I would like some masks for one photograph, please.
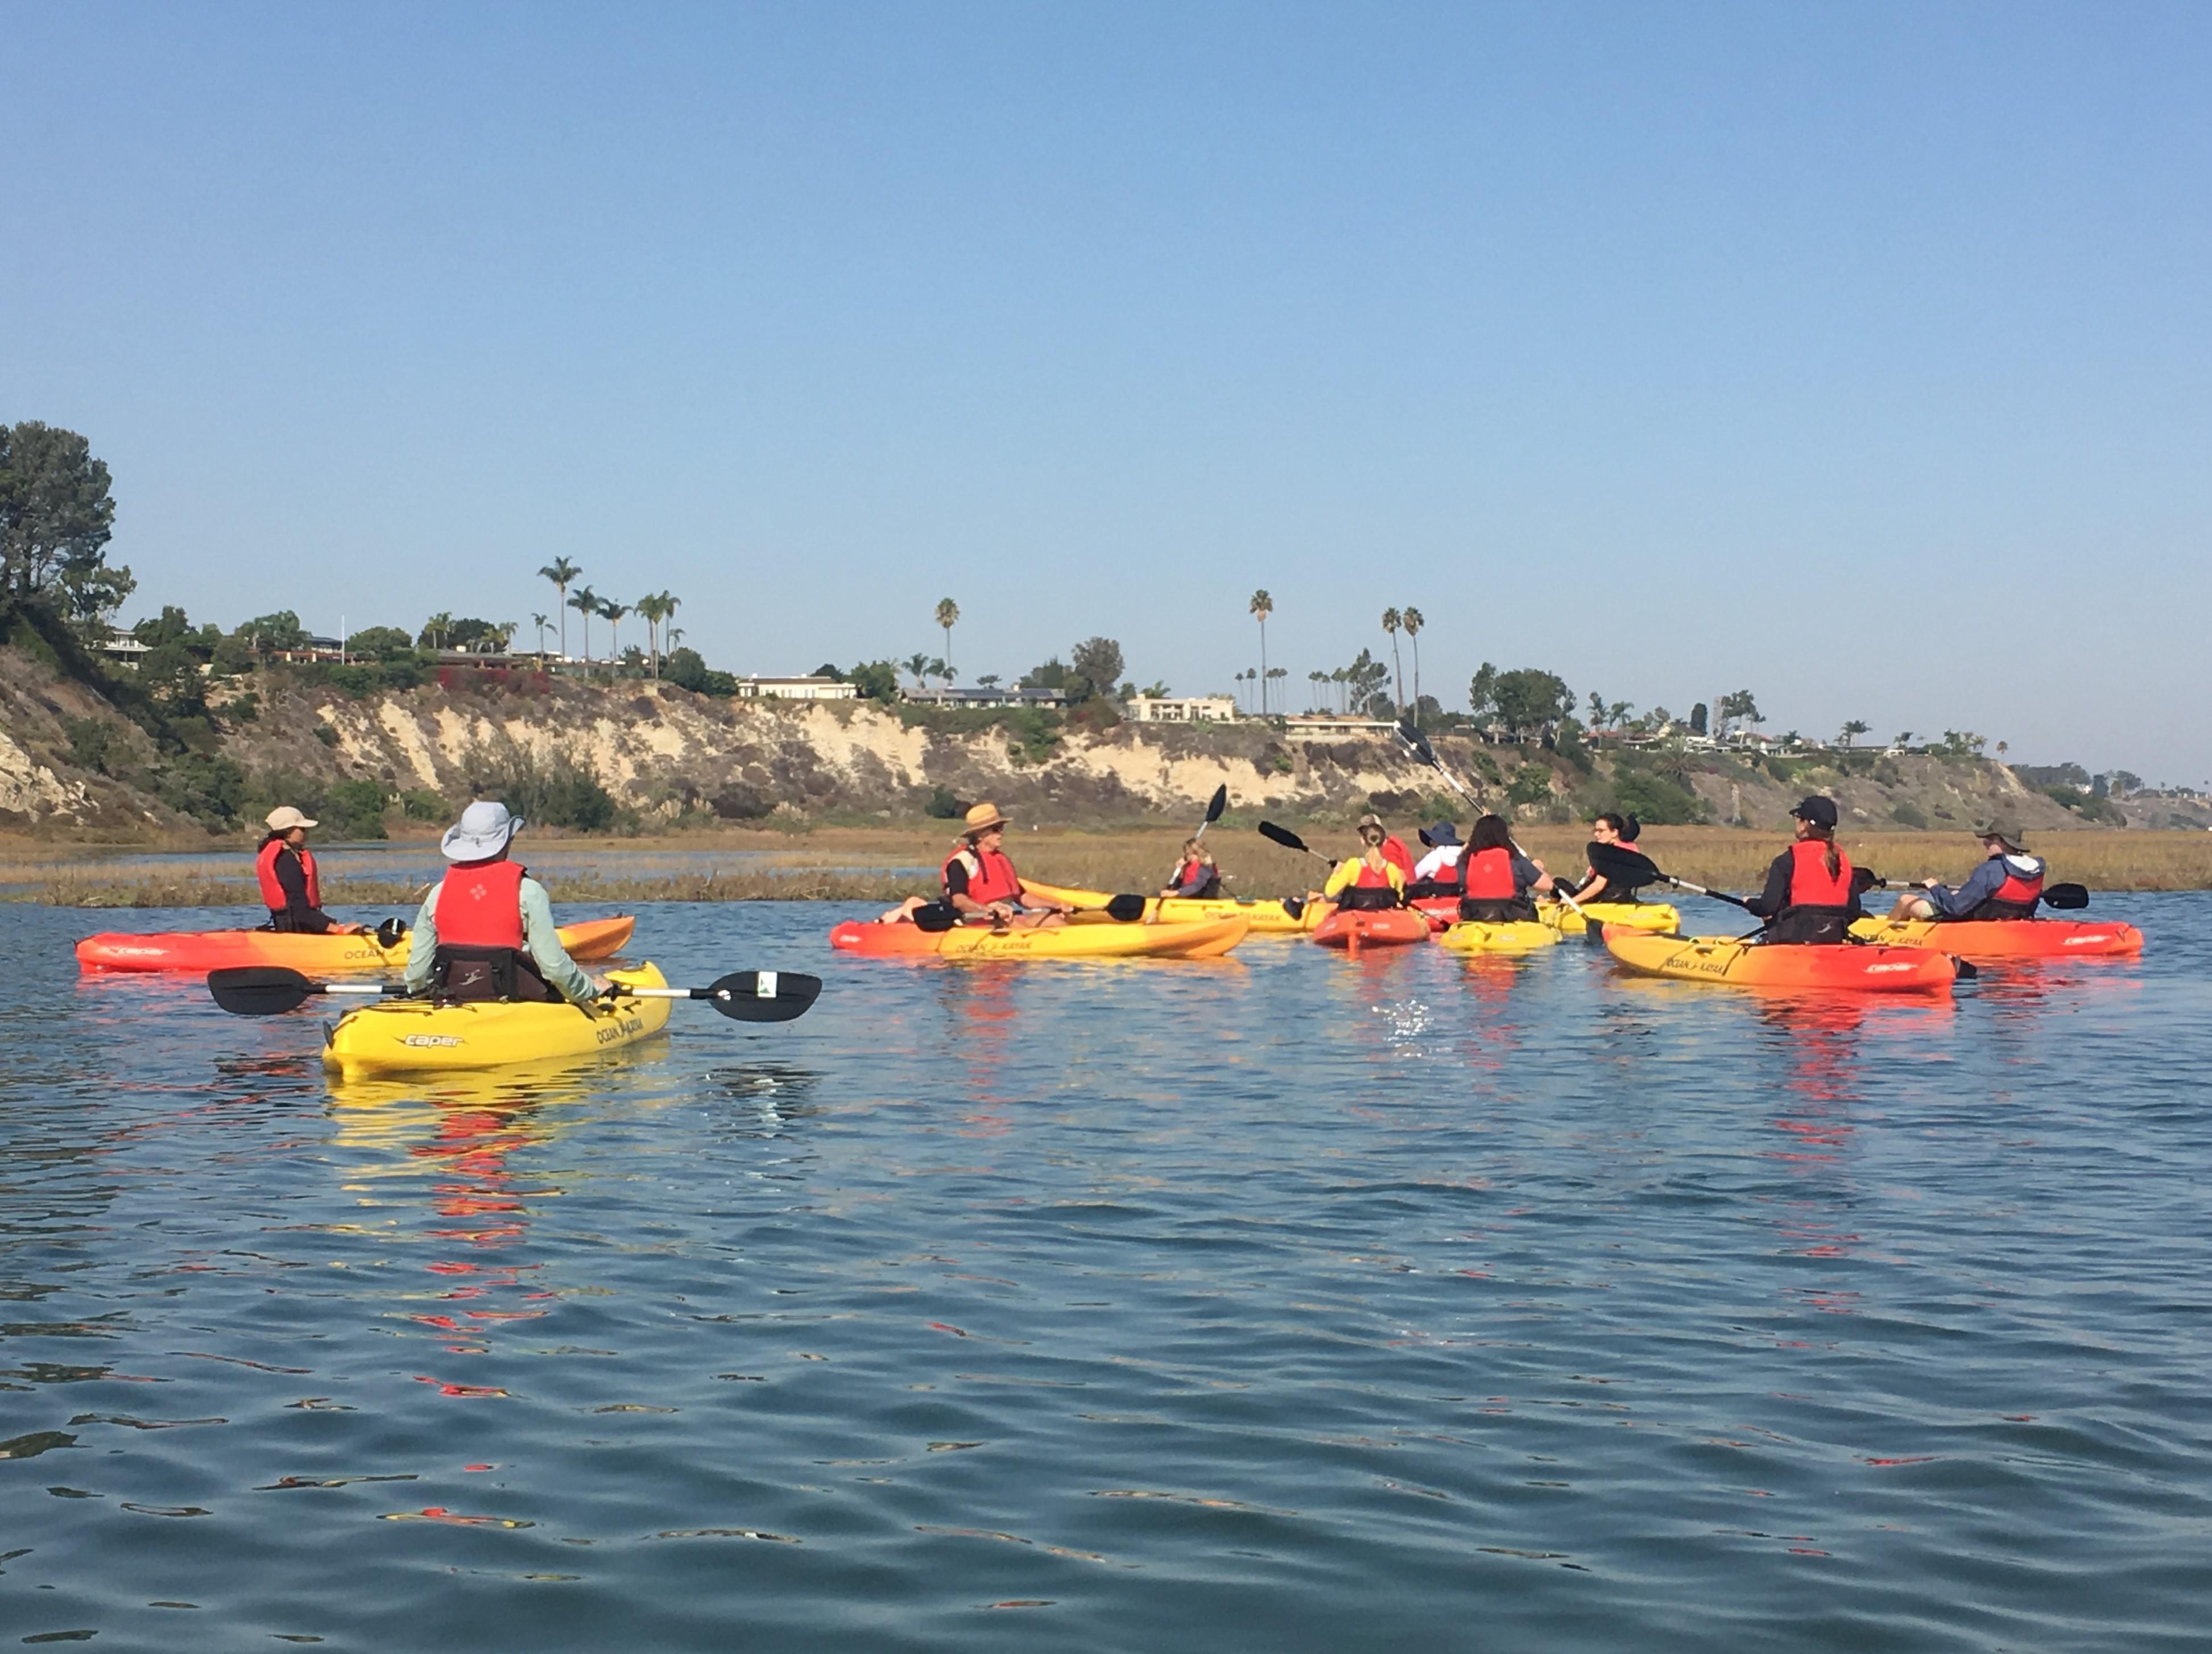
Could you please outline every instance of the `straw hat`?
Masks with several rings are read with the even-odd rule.
[[[272,810],[264,819],[267,826],[271,831],[283,832],[296,828],[313,828],[319,824],[318,821],[307,816],[297,808],[290,806],[283,806]]]
[[[965,812],[963,837],[974,838],[990,830],[1009,824],[1008,819],[999,812],[996,806],[987,801],[975,804]]]
[[[501,853],[516,832],[524,825],[524,818],[512,815],[502,802],[478,800],[468,805],[459,824],[447,830],[441,842],[441,853],[451,861],[465,862],[486,860]]]

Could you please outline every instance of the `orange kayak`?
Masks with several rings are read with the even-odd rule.
[[[1777,945],[1742,942],[1726,938],[1657,935],[1607,924],[1602,933],[1606,947],[1620,964],[1643,974],[1729,986],[1808,991],[1949,993],[1962,968],[1954,956],[1929,948],[1862,945]]]
[[[1337,909],[1322,921],[1312,933],[1311,939],[1319,945],[1355,951],[1366,946],[1398,946],[1425,941],[1431,935],[1429,916],[1416,909],[1402,908],[1369,911]]]
[[[189,933],[105,933],[88,937],[76,944],[76,953],[82,970],[106,972],[207,971],[246,965],[282,966],[314,977],[403,970],[409,960],[410,939],[403,935],[392,948],[382,947],[374,933],[317,935],[258,930],[229,930]],[[615,954],[630,939],[636,921],[630,915],[562,926],[557,933],[572,959],[597,961]]]
[[[836,925],[829,937],[833,948],[864,957],[969,958],[982,960],[1218,957],[1232,949],[1246,935],[1249,923],[1241,917],[1180,923],[1120,923],[1102,920],[1078,921],[1062,926],[1003,929],[963,925],[942,932],[926,931],[913,923],[850,921]]]
[[[2144,939],[2137,927],[2117,921],[2087,921],[2037,918],[2014,921],[1891,921],[1870,916],[1854,924],[1851,933],[1872,942],[1937,949],[1944,952],[1975,959],[2131,956],[2142,952]]]

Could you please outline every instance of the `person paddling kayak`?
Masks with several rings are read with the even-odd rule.
[[[1004,830],[1009,821],[991,804],[984,801],[968,810],[960,844],[941,868],[943,901],[967,920],[987,919],[995,925],[1016,924],[1024,927],[1052,923],[1074,909],[1061,903],[1048,901],[1026,891],[1012,861],[1003,850]]]
[[[1626,882],[1617,873],[1611,877],[1595,871],[1596,855],[1593,854],[1582,883],[1571,892],[1578,903],[1584,904],[1599,902],[1619,903],[1635,902],[1638,886]],[[1644,854],[1635,842],[1641,830],[1634,816],[1607,812],[1595,816],[1591,824],[1592,847],[1613,846],[1638,854]]]
[[[315,860],[307,847],[307,831],[319,824],[294,806],[283,806],[271,811],[264,819],[268,830],[256,854],[255,872],[261,897],[270,911],[267,929],[286,933],[359,933],[365,927],[336,921],[321,910],[319,874]]]
[[[1196,836],[1185,840],[1176,872],[1168,885],[1158,893],[1164,897],[1215,899],[1223,896],[1222,879],[1215,859]]]
[[[1763,940],[1772,945],[1827,945],[1845,942],[1850,923],[1863,916],[1852,865],[1833,842],[1838,812],[1833,800],[1822,795],[1805,798],[1790,813],[1795,821],[1796,841],[1771,864],[1762,895],[1746,903],[1748,910],[1767,920]]]
[[[1401,906],[1407,885],[1406,870],[1387,853],[1389,836],[1377,817],[1370,814],[1361,817],[1358,829],[1363,846],[1362,853],[1342,862],[1333,870],[1320,892],[1309,892],[1308,900],[1329,900],[1349,910],[1373,910]]]
[[[1397,867],[1404,881],[1410,882],[1415,878],[1415,860],[1409,847],[1399,837],[1384,828],[1378,816],[1370,813],[1360,817],[1358,827],[1363,835],[1370,825],[1383,834],[1381,848],[1383,856]]]
[[[1465,848],[1457,835],[1454,823],[1440,821],[1418,834],[1428,851],[1414,867],[1412,877],[1415,894],[1448,897],[1458,894],[1462,873],[1461,863]]]
[[[441,841],[441,852],[452,865],[427,897],[415,920],[404,984],[410,994],[434,988],[437,998],[456,1000],[504,1000],[584,1004],[595,998],[597,985],[570,958],[557,936],[547,891],[507,854],[513,838],[525,824],[501,802],[473,801]]]
[[[1488,924],[1536,919],[1533,894],[1551,892],[1554,883],[1540,862],[1522,855],[1513,844],[1508,823],[1494,813],[1480,816],[1472,826],[1466,849],[1460,859],[1462,892],[1459,912],[1462,920]]]
[[[2048,864],[2027,852],[2020,828],[2002,819],[1975,830],[1984,847],[1985,859],[1959,889],[1953,891],[1933,879],[1923,881],[1924,895],[1901,895],[1888,915],[1892,920],[2007,921],[2032,919],[2041,897]]]

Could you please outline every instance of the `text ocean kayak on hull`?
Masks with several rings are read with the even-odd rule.
[[[1718,937],[1659,936],[1608,925],[1601,933],[1605,946],[1617,961],[1633,971],[1674,979],[1731,987],[1801,991],[1948,994],[1962,967],[1953,956],[1928,948],[1858,945],[1771,945]]]
[[[221,969],[257,965],[280,966],[314,977],[402,971],[409,960],[410,939],[403,935],[392,947],[383,947],[374,933],[320,934],[240,929],[176,933],[101,933],[77,942],[75,952],[82,970],[106,972],[187,971],[203,975]],[[558,935],[571,958],[580,961],[601,960],[617,953],[632,938],[635,917],[620,915],[561,927]]]
[[[1000,960],[1090,959],[1152,958],[1189,958],[1218,957],[1232,950],[1249,931],[1248,922],[1241,917],[1186,923],[1079,922],[1064,926],[1002,929],[963,925],[942,932],[927,931],[910,922],[844,921],[834,927],[829,937],[833,948],[862,957]]]

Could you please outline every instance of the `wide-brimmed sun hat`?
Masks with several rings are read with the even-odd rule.
[[[295,806],[284,806],[272,810],[264,819],[270,830],[280,832],[288,831],[295,828],[313,828],[319,824],[317,820],[308,817]]]
[[[2026,848],[2022,830],[2016,823],[2008,818],[1997,818],[1977,827],[1975,830],[1977,837],[1985,842],[1994,840],[2002,844],[2008,851],[2016,854],[2026,854]]]
[[[963,836],[975,837],[986,831],[1009,824],[1008,818],[1000,812],[995,805],[987,801],[975,804],[965,812]]]
[[[525,824],[522,818],[513,815],[502,802],[479,800],[468,805],[458,824],[446,831],[440,844],[441,854],[451,861],[464,862],[484,860],[499,854]]]
[[[1461,843],[1453,824],[1443,820],[1420,833],[1423,842],[1431,847],[1456,847]]]

